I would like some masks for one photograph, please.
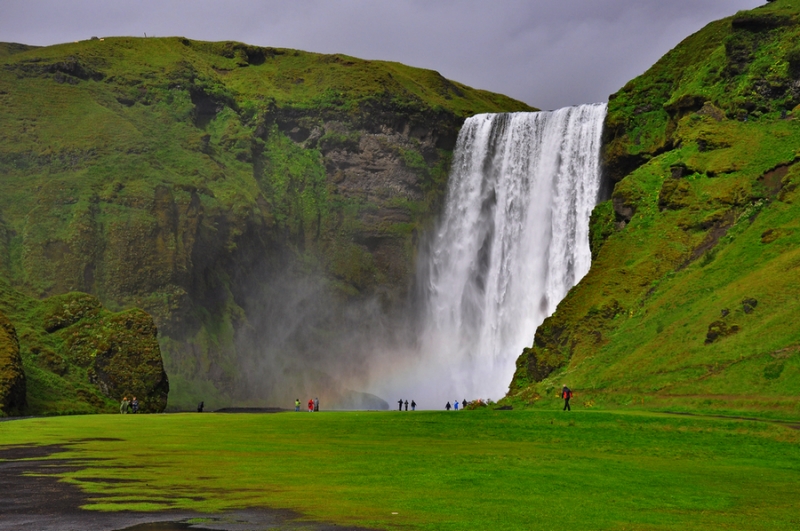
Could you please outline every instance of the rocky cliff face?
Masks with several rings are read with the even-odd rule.
[[[16,51],[0,58],[0,108],[8,127],[0,132],[0,219],[4,220],[5,273],[15,287],[39,298],[77,290],[95,294],[112,309],[139,307],[152,314],[161,332],[160,340],[176,406],[189,407],[202,400],[215,405],[277,399],[318,388],[348,372],[340,361],[353,349],[344,336],[368,333],[399,308],[410,286],[417,235],[437,211],[457,130],[466,116],[486,111],[531,110],[525,104],[448,81],[437,73],[386,63],[229,43],[205,43],[183,39],[138,39],[122,38]]]
[[[585,404],[601,403],[726,410],[779,410],[796,414],[796,402],[789,399],[800,387],[796,335],[792,324],[797,286],[798,233],[796,229],[797,147],[800,142],[795,44],[800,34],[800,2],[780,0],[714,23],[684,41],[649,70],[611,96],[604,134],[603,159],[614,191],[610,200],[598,205],[592,217],[592,270],[537,331],[533,345],[520,356],[509,398],[533,402],[552,398],[564,380],[581,391]]]

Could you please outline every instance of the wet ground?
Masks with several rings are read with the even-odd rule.
[[[79,507],[89,502],[89,496],[74,485],[60,481],[56,474],[85,467],[87,461],[78,459],[59,459],[58,454],[66,450],[69,445],[49,446],[20,445],[0,448],[0,531],[183,531],[189,529],[199,529],[225,531],[262,531],[266,530],[309,531],[369,531],[365,528],[340,526],[318,522],[299,521],[299,515],[290,511],[266,509],[248,509],[219,514],[207,514],[183,511],[166,511],[146,513],[124,512],[109,513],[83,510]],[[102,498],[93,493],[91,499]]]

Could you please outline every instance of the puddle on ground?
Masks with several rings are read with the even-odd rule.
[[[194,529],[196,530],[201,528],[192,527],[193,524],[177,522],[158,522],[154,523],[150,523],[140,524],[120,530],[118,531],[184,531]],[[209,531],[214,531],[209,528],[203,527],[202,529]]]

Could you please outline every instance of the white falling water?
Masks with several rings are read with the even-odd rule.
[[[596,203],[600,185],[599,150],[606,104],[595,104],[536,113],[486,114],[468,118],[461,131],[455,151],[444,215],[426,256],[421,256],[421,278],[426,306],[424,330],[420,339],[422,359],[419,370],[410,370],[403,388],[431,398],[429,407],[441,407],[445,400],[503,397],[514,372],[515,361],[524,347],[531,345],[536,328],[550,315],[569,290],[588,272],[591,259],[588,232],[590,214]]]

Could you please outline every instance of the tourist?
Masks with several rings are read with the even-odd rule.
[[[128,397],[124,397],[121,403],[120,408],[120,414],[127,414],[128,412],[129,402],[127,398]]]
[[[198,404],[197,408],[197,412],[201,414],[204,410],[204,402],[202,401]]]
[[[563,411],[571,411],[571,408],[569,402],[572,397],[572,392],[565,383],[562,387],[562,391],[561,395],[564,400],[564,406]]]
[[[454,402],[454,410],[457,411],[458,411],[459,406],[459,402],[457,400],[455,401]]]
[[[451,408],[451,405],[449,401],[448,401],[445,407],[448,412]]]
[[[315,412],[319,412],[319,400],[316,396],[314,399],[314,410]]]
[[[468,402],[465,398],[462,402],[462,409],[464,409],[465,410],[468,404]]]
[[[139,403],[136,397],[133,397],[130,403],[132,413],[136,414],[138,411],[139,407]]]
[[[313,399],[309,399],[308,404],[308,412],[313,412],[314,410],[314,404]]]
[[[413,411],[415,411],[416,403],[412,398],[411,404],[412,410]]]
[[[299,412],[301,402],[300,404],[300,401],[298,397],[295,401],[295,411],[298,412]]]
[[[409,404],[408,400],[405,400],[404,404],[405,408],[405,411],[408,411],[408,406]]]
[[[402,411],[402,407],[403,401],[401,398],[399,401],[398,399],[398,411]]]

